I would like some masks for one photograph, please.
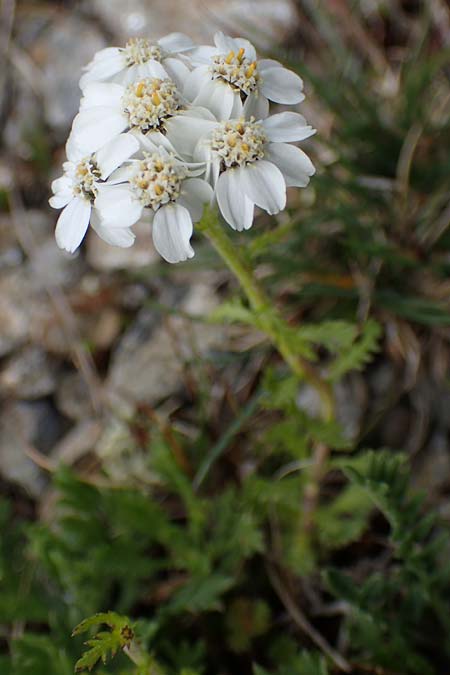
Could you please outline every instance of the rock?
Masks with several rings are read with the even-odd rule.
[[[35,276],[36,284],[36,290],[52,287],[64,288],[76,284],[81,277],[85,268],[82,257],[78,255],[70,255],[60,250],[57,246],[52,232],[52,236],[45,241],[39,244],[33,252],[30,262],[30,273]]]
[[[264,47],[279,41],[290,31],[297,17],[294,2],[290,0],[234,0],[210,0],[207,4],[202,0],[192,0],[188,3],[181,3],[177,0],[153,0],[151,4],[143,0],[130,0],[126,3],[116,0],[92,0],[93,9],[124,42],[131,35],[146,34],[156,38],[170,32],[177,31],[185,32],[195,40],[207,43],[211,42],[213,34],[218,30],[243,35],[251,35]]]
[[[88,420],[82,421],[73,428],[56,444],[51,453],[51,459],[57,464],[63,463],[72,465],[84,456],[93,450],[99,440],[102,430],[102,426],[100,422],[87,419]]]
[[[125,335],[113,357],[107,382],[107,388],[134,401],[144,401],[154,404],[178,391],[182,386],[183,381],[184,363],[193,358],[204,356],[212,349],[223,349],[227,343],[227,331],[224,327],[194,322],[177,315],[164,318],[159,313],[144,308],[138,316],[136,321]],[[193,284],[177,307],[183,312],[194,312],[200,316],[205,316],[217,305],[218,299],[210,285],[202,283]]]
[[[42,71],[43,77],[42,84],[44,96],[44,104],[46,120],[52,127],[65,131],[69,128],[79,107],[80,91],[78,84],[82,69],[91,59],[94,53],[106,46],[103,38],[92,22],[86,22],[72,13],[58,15],[42,33],[39,39],[34,43],[32,55]]]
[[[101,239],[92,231],[88,232],[87,243],[87,261],[95,270],[102,271],[110,271],[124,269],[134,269],[148,266],[162,260],[154,248],[151,238],[149,225],[140,221],[132,228],[136,235],[136,239],[132,247],[128,248],[122,248],[109,245]]]
[[[7,395],[22,399],[36,399],[50,395],[56,387],[58,368],[57,362],[43,350],[35,346],[29,346],[10,358],[0,370],[0,389]]]
[[[340,425],[344,436],[353,442],[359,435],[367,403],[367,393],[363,378],[358,374],[351,374],[339,382],[334,385],[333,390],[336,412],[336,418]],[[316,419],[321,416],[322,404],[320,396],[317,390],[308,384],[301,384],[297,398],[297,407],[311,417]]]
[[[58,409],[66,416],[70,419],[76,421],[89,419],[92,415],[93,411],[92,404],[89,391],[84,378],[77,372],[72,371],[60,377],[56,394],[56,401]]]
[[[0,219],[0,273],[11,268],[17,267],[23,260],[23,254],[17,240],[13,224],[10,217],[6,216],[2,216]],[[1,176],[0,177],[0,190],[2,189]]]
[[[337,420],[341,426],[345,438],[355,442],[360,433],[368,400],[367,389],[363,377],[357,373],[352,373],[336,384],[334,388],[334,392],[336,404],[336,416]]]
[[[35,297],[33,286],[27,276],[22,273],[15,271],[0,278],[0,315],[2,323],[0,334],[0,357],[7,355],[14,349],[24,343],[28,336],[30,323],[36,314]]]
[[[433,435],[422,453],[422,457],[416,470],[413,474],[413,484],[416,489],[424,489],[433,496],[435,493],[448,488],[450,484],[450,450],[447,435],[441,431],[437,431]]]
[[[112,481],[119,485],[123,484],[128,486],[132,484],[148,485],[156,483],[159,479],[151,467],[151,459],[147,448],[136,442],[127,423],[122,419],[111,416],[104,427],[104,431],[96,446],[96,453],[102,462],[102,466]]]
[[[63,428],[63,422],[49,402],[19,402],[7,404],[0,415],[0,473],[4,479],[18,484],[33,496],[38,497],[42,492],[46,483],[45,475],[31,458],[35,450],[45,454],[61,435]]]
[[[302,384],[297,397],[297,405],[300,410],[313,418],[318,418],[321,416],[322,406],[321,398],[319,392],[314,388],[308,384]]]

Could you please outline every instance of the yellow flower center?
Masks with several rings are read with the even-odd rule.
[[[240,48],[238,52],[231,51],[226,55],[219,55],[214,57],[211,71],[213,79],[218,79],[227,82],[232,88],[241,92],[246,95],[249,94],[257,88],[260,77],[259,75],[256,61],[251,62],[245,55],[245,48]]]
[[[233,120],[222,123],[214,130],[211,140],[211,149],[213,153],[220,158],[224,169],[240,166],[244,166],[248,164],[256,161],[264,157],[264,147],[267,141],[262,125],[256,122],[253,118],[246,120],[243,118],[237,121]]]
[[[150,60],[161,61],[162,55],[159,46],[151,44],[147,39],[141,38],[131,38],[126,44],[125,48],[123,48],[128,66],[144,64]]]
[[[187,177],[187,172],[186,168],[171,156],[163,156],[158,153],[144,153],[144,159],[135,163],[135,167],[130,182],[133,189],[143,206],[152,208],[156,211],[161,206],[177,199],[180,195],[181,187],[183,180]]]
[[[92,156],[79,162],[75,167],[73,178],[74,182],[73,190],[75,194],[84,198],[91,202],[93,202],[97,194],[96,182],[100,179],[101,175],[100,171],[95,162]]]
[[[137,128],[143,133],[157,129],[164,131],[164,121],[175,114],[182,106],[179,93],[175,84],[170,79],[146,78],[141,81],[128,86],[122,100],[123,109],[129,118],[129,124],[131,128]]]

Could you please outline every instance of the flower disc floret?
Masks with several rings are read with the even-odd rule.
[[[218,79],[227,82],[235,89],[247,95],[257,89],[258,82],[260,78],[256,61],[251,61],[245,57],[245,48],[240,48],[238,52],[231,51],[226,55],[218,55],[214,57],[211,69],[212,76],[214,80]]]
[[[129,127],[138,129],[144,134],[153,129],[161,130],[164,126],[164,121],[172,116],[182,108],[181,98],[174,82],[168,79],[147,78],[128,86],[122,99],[123,108],[129,119]]]
[[[151,60],[161,62],[162,56],[161,48],[157,45],[153,45],[146,38],[131,38],[126,44],[123,50],[126,60],[127,66],[142,65]]]
[[[187,176],[187,170],[182,164],[178,162],[171,156],[163,156],[158,153],[144,153],[144,159],[136,163],[133,173],[130,179],[130,183],[141,204],[145,207],[150,207],[155,211],[161,206],[177,200],[180,195],[182,183]]]
[[[211,149],[212,153],[220,158],[224,169],[242,166],[252,163],[264,157],[264,147],[267,142],[267,138],[262,125],[252,119],[247,121],[243,119],[223,122],[213,131],[211,139]]]
[[[101,173],[92,155],[91,157],[82,160],[75,165],[73,179],[73,190],[74,194],[82,197],[92,203],[95,199],[97,192],[96,182],[101,178]]]

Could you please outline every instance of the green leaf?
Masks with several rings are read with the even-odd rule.
[[[134,636],[134,632],[130,620],[113,612],[99,613],[82,621],[73,631],[73,636],[79,635],[98,625],[105,624],[112,630],[108,631],[101,631],[96,634],[94,638],[88,640],[86,644],[89,648],[77,662],[75,666],[75,671],[80,672],[84,670],[92,670],[97,663],[101,660],[105,665],[109,657],[113,658],[119,650],[131,644]]]
[[[372,359],[379,346],[379,341],[381,334],[381,328],[379,324],[373,320],[368,320],[363,326],[360,336],[350,345],[346,347],[329,367],[328,372],[328,376],[331,381],[337,381],[347,373],[353,370],[362,370]]]

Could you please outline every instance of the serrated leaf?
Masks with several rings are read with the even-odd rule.
[[[77,662],[75,666],[75,671],[80,672],[84,670],[92,670],[99,661],[106,665],[108,658],[113,658],[119,650],[130,644],[133,638],[134,634],[131,624],[128,618],[112,612],[107,613],[99,613],[82,621],[73,631],[73,635],[80,635],[93,627],[101,624],[105,624],[110,627],[111,631],[100,631],[92,638],[85,643],[89,648]]]
[[[353,370],[362,370],[372,359],[379,347],[378,343],[381,335],[381,327],[375,320],[368,320],[364,325],[360,335],[351,345],[347,346],[329,367],[328,372],[329,379],[333,382],[337,381],[347,373]]]

